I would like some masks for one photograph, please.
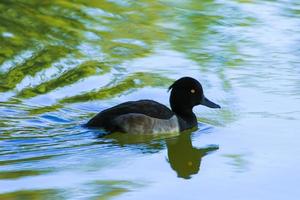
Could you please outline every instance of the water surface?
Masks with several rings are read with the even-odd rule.
[[[300,5],[298,1],[204,0],[171,1],[167,0],[153,1],[148,0],[134,1],[109,0],[105,1],[69,1],[1,0],[0,5],[0,199],[161,199],[298,199],[300,193],[298,188],[300,156],[300,78]],[[125,101],[140,99],[152,99],[168,105],[167,88],[173,81],[182,76],[192,76],[201,81],[207,97],[223,107],[219,110],[213,110],[203,107],[194,108],[199,120],[199,129],[186,132],[180,135],[165,135],[161,137],[141,137],[118,134],[97,137],[105,132],[98,130],[91,130],[81,127],[88,119],[101,110]]]

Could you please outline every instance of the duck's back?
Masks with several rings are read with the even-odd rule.
[[[89,127],[98,127],[103,128],[111,132],[117,131],[126,132],[132,132],[136,133],[139,132],[143,133],[148,132],[153,133],[158,132],[178,130],[178,124],[176,116],[169,108],[164,105],[154,101],[150,100],[140,100],[138,101],[132,101],[126,102],[105,110],[99,113],[88,122],[87,125]]]

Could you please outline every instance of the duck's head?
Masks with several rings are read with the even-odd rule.
[[[203,105],[212,108],[221,108],[219,105],[211,101],[205,97],[203,93],[203,89],[200,83],[196,79],[189,77],[182,77],[174,82],[169,88],[170,91],[171,89],[170,101],[170,105],[172,109],[175,113],[183,113],[190,112],[194,106],[201,105]]]

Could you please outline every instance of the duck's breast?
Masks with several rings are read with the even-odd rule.
[[[113,120],[115,125],[116,126],[123,132],[129,133],[140,134],[151,134],[168,133],[179,132],[179,126],[177,117],[174,114],[171,118],[167,119],[161,119],[148,116],[143,114],[137,113],[132,113],[128,114],[120,115]]]

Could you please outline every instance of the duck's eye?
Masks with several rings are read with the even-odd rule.
[[[191,89],[190,91],[191,93],[195,93],[195,89]]]

